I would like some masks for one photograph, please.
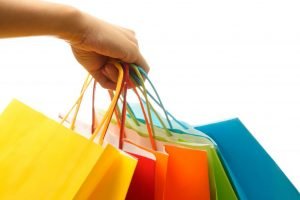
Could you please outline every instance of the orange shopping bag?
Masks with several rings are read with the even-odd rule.
[[[169,155],[165,189],[164,196],[166,200],[180,200],[184,199],[191,200],[209,200],[210,198],[209,182],[208,171],[208,166],[207,155],[205,151],[191,149],[168,145],[165,145],[166,151]]]

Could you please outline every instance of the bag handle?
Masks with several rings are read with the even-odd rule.
[[[77,104],[75,112],[73,116],[73,118],[71,122],[70,129],[73,130],[74,130],[75,126],[75,123],[77,118],[81,103],[82,103],[83,95],[82,95],[78,103]],[[81,93],[80,91],[81,94],[83,92],[85,87],[88,87],[87,82],[88,81],[85,81],[81,89]]]
[[[103,117],[101,121],[97,127],[94,131],[92,135],[89,139],[93,142],[95,138],[99,133],[100,135],[99,142],[102,146],[105,135],[105,134],[109,125],[110,119],[111,121],[112,114],[117,102],[120,95],[121,90],[122,90],[124,74],[123,69],[120,63],[115,61],[116,62],[111,62],[118,70],[119,74],[116,86],[116,95],[114,96],[110,105]],[[63,124],[77,105],[78,109],[75,110],[79,110],[80,103],[82,100],[83,96],[85,93],[92,80],[92,76],[88,75],[84,83],[84,85],[80,94],[80,95],[71,108],[61,121],[61,124]],[[79,113],[77,111],[75,114]]]
[[[158,99],[157,101],[154,96],[148,91],[146,91],[149,96],[163,111],[170,127],[171,128],[172,128],[172,124],[169,119],[168,116],[169,116],[179,125],[184,129],[188,129],[188,127],[184,124],[182,123],[174,117],[171,113],[166,110],[164,106],[156,89],[154,85],[150,79],[145,71],[140,67],[136,65],[133,64],[131,65],[135,67],[139,69],[138,70],[145,78],[149,83],[152,88]],[[131,76],[136,79],[137,77],[134,75]],[[138,78],[137,80],[139,81]]]
[[[146,89],[144,83],[143,78],[140,74],[136,67],[133,67],[133,68],[135,72],[138,76],[140,80],[141,85],[144,89],[143,93],[142,91],[144,98],[145,96],[147,110],[150,123],[151,127],[151,129],[154,136],[155,134],[155,132],[152,119],[151,114],[149,103],[147,95],[146,91],[145,93]],[[135,88],[134,90],[137,95],[139,94],[137,92]],[[141,98],[138,96],[140,102],[142,105],[141,101]]]
[[[153,121],[150,121],[150,123],[149,122],[148,118],[145,111],[144,106],[141,100],[141,98],[137,91],[135,87],[132,87],[134,92],[136,95],[139,101],[140,105],[141,108],[145,119],[146,125],[149,135],[149,137],[151,144],[153,150],[157,150],[156,142],[155,142],[153,129],[151,128],[154,127],[149,124]],[[129,80],[130,87],[131,86],[133,86],[133,84],[131,80]],[[123,121],[122,126],[125,126],[125,121]],[[150,117],[151,119],[151,116]]]
[[[154,92],[158,100],[157,104],[161,107],[163,111],[169,126],[172,130],[172,127],[173,129],[172,124],[169,119],[168,115],[165,108],[157,91],[154,86],[154,85],[149,78],[147,74],[142,68],[137,66],[138,65],[132,64],[132,65],[136,70],[138,76],[141,77],[143,75],[147,81],[148,81]],[[154,98],[151,94],[151,97],[148,91],[146,91],[151,98],[154,99]]]
[[[72,120],[71,125],[73,122],[75,118],[76,121],[76,117],[78,113],[80,105],[79,103],[81,103],[83,96],[85,93],[92,80],[92,78],[90,74],[88,74],[85,80],[79,96],[73,105],[66,114],[61,120],[60,124],[63,124],[68,118],[73,110],[74,110],[74,109],[76,105],[78,109],[76,109],[76,111],[74,115],[75,116]],[[71,127],[72,129],[72,124]]]
[[[164,109],[163,105],[156,100],[148,91],[146,91],[155,103],[161,107],[165,112],[168,115],[179,125],[185,130],[189,129],[191,131],[195,131],[195,129],[189,125],[186,125],[177,120],[174,116]],[[146,72],[140,67],[136,66],[141,73],[145,76],[146,80],[148,80],[148,81],[155,92],[158,98],[160,99],[155,87],[154,86],[148,76]],[[215,141],[210,137],[207,135],[203,133],[201,133],[201,135],[196,134],[199,136],[208,139],[214,145],[216,145]],[[198,134],[198,131],[197,132]]]
[[[106,112],[97,128],[95,130],[93,134],[89,139],[93,141],[99,132],[100,137],[99,140],[99,144],[101,144],[102,145],[104,140],[105,134],[107,130],[115,108],[121,92],[123,84],[124,74],[123,69],[120,63],[118,62],[113,62],[113,63],[118,70],[119,72],[119,74],[116,87],[116,94],[113,98],[111,103],[107,111]]]
[[[169,129],[168,129],[163,121],[160,116],[154,108],[148,99],[148,98],[146,99],[146,96],[145,98],[146,100],[143,100],[142,98],[142,102],[149,106],[150,108],[154,113],[158,119],[160,123],[162,126],[162,127],[165,131],[167,136],[172,136],[172,134]],[[143,91],[139,86],[138,88],[144,96],[147,94],[144,92],[148,90],[146,89],[144,84],[141,84],[143,89]],[[136,82],[134,79],[131,81]],[[142,77],[140,74],[139,77]],[[137,73],[139,73],[138,70]]]
[[[125,126],[126,114],[127,106],[126,108],[127,102],[127,93],[129,77],[129,69],[128,65],[125,65],[125,74],[123,90],[123,103],[122,110],[121,121],[120,125],[121,125],[120,129],[119,144],[119,148],[122,149],[123,149],[123,140],[125,136]],[[116,111],[116,108],[115,109]]]
[[[123,141],[125,137],[125,123],[126,119],[127,103],[127,93],[128,87],[132,87],[132,88],[137,96],[140,103],[143,114],[145,118],[147,128],[149,135],[150,141],[153,149],[155,150],[157,149],[156,144],[154,139],[152,130],[147,117],[143,104],[141,103],[141,99],[134,85],[130,79],[129,74],[129,67],[131,67],[127,64],[125,64],[125,79],[123,99],[122,106],[122,113],[120,117],[120,111],[117,111],[118,107],[118,105],[116,105],[115,109],[115,113],[117,120],[118,125],[120,128],[119,147],[121,150],[123,147]],[[109,93],[111,97],[112,99],[113,94],[112,92]],[[121,117],[121,121],[120,119]]]
[[[95,110],[95,93],[97,84],[95,83],[97,83],[95,79],[94,80],[94,81],[92,93],[92,118],[91,129],[91,133],[94,133],[96,127],[95,126],[96,115]]]

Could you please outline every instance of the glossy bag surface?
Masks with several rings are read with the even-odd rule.
[[[166,179],[166,184],[164,194],[164,200],[179,200],[183,199],[196,200],[210,200],[210,193],[208,173],[208,166],[207,155],[205,151],[198,150],[186,148],[170,145],[165,145],[166,151],[169,155],[168,161],[168,165]]]
[[[127,193],[126,200],[137,200],[141,199],[146,200],[154,200],[155,192],[155,164],[156,166],[155,160],[136,154],[130,153],[133,156],[138,159],[138,162],[133,176],[131,182],[130,186]]]
[[[221,161],[220,160],[218,152],[216,148],[211,145],[207,145],[207,141],[202,138],[193,131],[193,134],[189,134],[189,130],[184,130],[176,132],[177,129],[171,129],[172,136],[167,136],[164,130],[159,127],[159,122],[157,118],[152,118],[156,125],[155,128],[155,133],[160,136],[156,138],[156,143],[159,149],[162,150],[165,144],[172,144],[190,148],[195,149],[206,151],[207,155],[209,171],[210,197],[212,200],[225,199],[236,200],[237,198],[234,190]],[[127,136],[132,140],[137,142],[139,144],[151,148],[148,138],[145,135],[147,130],[145,126],[142,121],[142,117],[140,111],[137,106],[134,110],[140,122],[139,126],[135,125],[129,117],[127,120],[129,129],[127,132]]]
[[[50,119],[18,101],[14,99],[5,110],[0,117],[0,175],[1,179],[0,186],[0,199],[73,199],[77,195],[81,197],[76,199],[88,199],[92,192],[92,188],[97,188],[97,185],[102,181],[102,188],[109,186],[108,181],[114,181],[114,176],[118,176],[121,174],[111,174],[110,178],[105,181],[104,177],[107,175],[114,165],[121,160],[126,159],[132,164],[129,168],[128,162],[121,168],[126,174],[119,179],[125,187],[126,193],[131,178],[129,172],[133,173],[136,162],[134,158],[128,156],[122,153],[111,145],[106,146],[105,148],[81,136],[75,132]],[[88,177],[98,176],[98,180],[92,180]],[[113,191],[118,192],[120,188]],[[124,193],[123,200],[126,194]]]
[[[293,185],[270,156],[247,129],[239,119],[234,119],[226,121],[197,127],[195,128],[202,131],[214,139],[218,145],[220,154],[224,165],[231,179],[240,199],[267,200],[265,199],[280,200],[285,199],[292,200],[296,200],[300,199],[299,193]]]

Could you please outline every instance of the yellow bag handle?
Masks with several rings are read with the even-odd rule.
[[[113,114],[115,106],[116,106],[119,96],[121,92],[122,87],[122,83],[124,76],[123,68],[122,68],[121,64],[117,62],[113,62],[113,63],[116,67],[118,69],[119,73],[118,79],[116,87],[116,94],[113,98],[111,103],[108,109],[102,119],[100,123],[90,138],[90,140],[94,140],[97,135],[97,134],[101,129],[100,135],[99,142],[102,146],[104,138],[110,122],[110,120]],[[105,127],[102,127],[103,126]]]
[[[109,125],[111,117],[112,117],[114,109],[117,103],[122,87],[122,83],[124,76],[123,68],[122,67],[120,63],[115,61],[115,62],[110,63],[115,65],[119,72],[118,80],[116,86],[116,92],[108,109],[104,115],[101,121],[90,138],[92,142],[98,134],[99,131],[100,133],[99,144],[103,144],[104,137]],[[69,116],[77,104],[77,108],[74,115],[77,115],[79,108],[80,104],[85,93],[93,78],[89,75],[88,75],[85,81],[81,91],[80,95],[71,108],[61,121],[61,124],[63,124]],[[75,124],[76,116],[73,119],[72,123],[73,125],[73,120]],[[72,124],[71,126],[72,129]]]
[[[76,121],[80,107],[82,102],[83,97],[82,95],[78,103],[77,104],[75,112],[73,116],[73,120],[72,118],[70,129],[73,130],[74,130]],[[85,92],[88,87],[90,83],[90,81],[88,84],[88,80],[87,80],[90,75],[88,75],[82,87],[81,92],[82,93],[85,89]]]
[[[74,126],[72,129],[73,120],[74,122],[75,123],[77,115],[79,110],[80,104],[82,100],[83,96],[85,93],[92,80],[92,78],[90,74],[88,74],[84,82],[84,84],[81,90],[80,96],[77,99],[73,105],[67,113],[63,118],[60,123],[61,124],[63,124],[67,119],[73,110],[74,110],[75,106],[77,106],[74,116],[74,117],[71,124],[71,129],[73,130]]]

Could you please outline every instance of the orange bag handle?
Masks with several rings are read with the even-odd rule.
[[[96,118],[95,115],[96,117],[95,108],[95,97],[96,85],[96,81],[94,80],[93,88],[92,93],[92,118],[91,129],[91,133],[94,133],[95,129],[95,122]]]
[[[149,137],[151,144],[153,150],[157,150],[156,142],[155,141],[152,127],[150,124],[152,121],[152,119],[150,123],[149,122],[149,121],[145,111],[144,106],[141,100],[141,98],[136,89],[137,88],[133,88],[134,93],[135,93],[138,98],[142,111],[144,116],[146,125],[149,135]],[[132,84],[132,83],[130,80],[129,82]]]
[[[146,88],[144,84],[143,78],[140,73],[138,69],[135,67],[133,67],[133,68],[135,72],[138,76],[141,81],[140,80],[142,88],[144,89],[143,92],[143,96],[145,97],[147,110],[149,119],[150,121],[150,123],[153,135],[155,135],[155,132],[153,123],[151,115],[150,107],[148,97],[146,92]],[[136,94],[138,93],[135,90]],[[139,97],[140,103],[141,101]]]
[[[125,74],[123,92],[123,104],[122,108],[121,123],[120,131],[119,144],[119,148],[122,149],[123,149],[123,140],[125,136],[125,122],[126,118],[127,102],[127,91],[128,87],[129,73],[129,66],[127,65],[125,65]]]
[[[146,88],[144,84],[142,83],[141,82],[142,87],[143,88],[139,87],[138,88],[145,98],[146,103],[147,107],[149,107],[154,113],[158,119],[167,136],[172,136],[172,134],[169,129],[168,129],[163,121],[160,116],[154,108],[150,102],[147,97],[147,93],[148,93]],[[133,65],[130,66],[134,68],[138,78],[141,79],[143,79],[141,73],[139,71],[137,66]],[[135,82],[135,81],[133,78],[132,80]]]
[[[120,63],[118,62],[117,62],[112,63],[116,66],[119,72],[119,74],[116,89],[116,95],[114,96],[112,101],[107,111],[106,112],[97,128],[95,130],[93,134],[90,139],[90,140],[94,140],[97,135],[99,131],[102,131],[98,134],[100,135],[99,142],[99,144],[103,144],[103,141],[111,119],[113,114],[113,112],[119,98],[122,88],[122,86],[124,75],[123,69]]]
[[[155,150],[157,149],[153,134],[153,130],[150,124],[144,108],[143,104],[139,95],[135,87],[135,86],[130,79],[129,74],[129,65],[126,65],[125,67],[126,71],[125,76],[126,83],[126,87],[132,87],[133,90],[138,98],[140,104],[145,120],[151,144],[153,150]],[[123,145],[124,131],[125,127],[126,113],[126,107],[127,103],[126,94],[124,94],[122,113],[122,117],[120,129],[120,143],[119,143],[122,148]]]

